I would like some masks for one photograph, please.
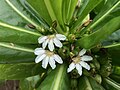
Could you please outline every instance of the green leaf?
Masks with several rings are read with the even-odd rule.
[[[29,23],[33,25],[37,28],[42,29],[40,25],[41,24],[36,23],[37,21],[32,15],[32,19],[30,16],[30,12],[29,14],[21,4],[19,1],[15,0],[5,0],[6,2],[10,7],[12,9],[20,16]]]
[[[103,0],[100,4],[95,7],[94,12],[94,13],[98,15],[103,8],[107,1],[108,0]],[[110,1],[111,0],[109,0],[109,1]]]
[[[77,90],[106,90],[92,78],[90,77],[82,76],[81,78],[80,76],[78,87],[79,89]]]
[[[104,78],[102,83],[103,85],[106,89],[107,90],[120,90],[120,84],[109,78],[105,78],[105,80]]]
[[[21,4],[23,8],[24,7],[27,11],[28,12],[29,12],[32,19],[36,18],[35,19],[34,21],[36,21],[40,26],[37,28],[38,30],[42,29],[42,27],[48,30],[49,28],[48,24],[44,21],[42,17],[41,18],[35,10],[33,10],[35,9],[31,7],[29,3],[25,0],[21,0],[16,2],[22,3]],[[41,28],[39,27],[41,26]],[[40,25],[40,24],[41,24],[41,25]]]
[[[109,48],[117,46],[120,42],[120,30],[115,31],[117,32],[111,33],[113,34],[108,37],[107,36],[107,40],[106,38],[102,43],[102,44],[104,47],[105,48]]]
[[[89,13],[103,0],[87,0],[85,3],[83,0],[83,6],[82,4],[83,8],[82,6],[79,13],[78,19],[71,28],[70,30],[73,31],[79,28],[79,27],[82,23],[82,22]]]
[[[63,0],[63,10],[62,8],[63,14],[63,19],[65,24],[69,24],[71,19],[72,19],[73,14],[78,1],[79,0]]]
[[[62,0],[56,0],[58,1],[54,0],[44,0],[46,6],[50,16],[52,20],[52,22],[57,21],[57,28],[56,26],[57,30],[58,33],[63,33],[63,31],[65,28],[64,29],[64,24],[62,18]],[[59,11],[59,12],[58,13],[58,11]]]
[[[119,17],[120,13],[120,9],[119,11],[120,5],[120,1],[118,0],[107,0],[106,4],[102,7],[101,12],[93,19],[92,23],[91,23],[84,29],[79,33],[84,34],[85,31],[89,31],[90,30],[95,31],[101,28],[102,28],[102,26],[110,21],[114,18]]]
[[[110,56],[112,59],[112,64],[116,65],[120,65],[120,59],[119,61],[120,55],[120,43],[116,44],[114,44],[106,46],[103,47],[108,49],[108,52]]]
[[[34,90],[35,88],[36,83],[39,81],[40,77],[41,76],[38,75],[30,77],[20,80],[20,85],[19,83],[20,87],[20,90]]]
[[[120,75],[120,66],[113,66],[112,74],[119,75]]]
[[[23,63],[19,64],[0,64],[0,79],[8,79],[6,80],[11,79],[20,79],[32,76],[43,73],[44,71],[44,70],[41,66],[40,64],[28,63]]]
[[[110,76],[111,80],[112,79],[119,83],[120,83],[120,75],[112,74]]]
[[[32,30],[29,30],[15,26],[10,25],[2,22],[0,20],[0,41],[5,42],[3,41],[7,42],[5,41],[13,43],[19,43],[26,44],[27,43],[31,44],[35,44],[39,41],[37,41],[39,36],[41,36],[40,33],[37,32]]]
[[[119,29],[117,28],[120,28],[120,22],[119,21],[120,17],[117,17],[113,19],[104,25],[103,27],[89,35],[86,36],[80,39],[76,42],[77,44],[78,45],[82,47],[83,48],[89,49],[93,47],[99,43],[105,38],[107,37],[115,31]],[[117,22],[119,23],[116,23]]]
[[[20,45],[22,46],[11,43],[6,43],[0,42],[0,63],[18,63],[33,62],[35,60],[35,56],[33,52],[34,52],[34,46],[31,47],[30,45]]]
[[[49,90],[47,89],[52,90],[70,90],[69,86],[69,82],[66,70],[67,67],[64,65],[59,65],[61,66],[57,66],[57,68],[49,73],[48,75],[38,88],[35,90]]]
[[[52,20],[50,16],[46,6],[44,0],[35,0],[33,3],[33,0],[26,0],[30,5],[31,6],[33,7],[36,12],[37,12],[39,16],[43,18],[49,25],[52,25]]]
[[[14,13],[14,9],[13,11],[10,6],[4,1],[6,0],[0,0],[0,9],[1,7],[0,12],[0,20],[7,23],[14,25],[18,25],[18,22],[21,22],[24,23],[22,22],[27,23],[26,21],[15,12]]]

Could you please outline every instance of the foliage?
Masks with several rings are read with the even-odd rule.
[[[14,79],[20,80],[20,89],[23,90],[48,90],[46,89],[53,90],[120,90],[120,66],[119,68],[120,62],[119,60],[120,56],[120,0],[33,0],[0,0],[0,60],[0,76],[1,82],[5,80]],[[50,35],[55,33],[62,34],[66,36],[67,38],[65,42],[62,42],[64,47],[60,48],[55,48],[55,53],[57,53],[62,57],[64,64],[55,66],[57,67],[53,70],[48,67],[44,70],[41,66],[41,63],[36,64],[35,61],[34,49],[42,46],[38,42],[38,38],[44,35]],[[76,56],[82,48],[87,49],[87,55],[93,56],[93,60],[89,62],[91,69],[90,71],[83,69],[83,74],[81,77],[77,72],[75,68],[69,75],[67,72],[68,65],[72,62],[72,58]]]

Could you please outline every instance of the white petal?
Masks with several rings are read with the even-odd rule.
[[[42,45],[42,48],[45,49],[49,41],[49,39],[48,39],[44,41]]]
[[[56,67],[55,62],[53,57],[51,55],[49,62],[50,65],[52,69],[55,69]]]
[[[86,55],[85,55],[81,57],[81,60],[84,61],[90,61],[94,59],[90,56]]]
[[[49,58],[47,55],[42,62],[42,67],[46,69],[48,64]]]
[[[34,52],[36,56],[37,55],[40,55],[45,53],[45,50],[42,48],[36,48]]]
[[[38,63],[43,60],[46,56],[46,54],[41,54],[43,55],[38,55],[35,60],[36,63]]]
[[[53,39],[50,39],[48,46],[49,50],[51,51],[55,50],[54,49]]]
[[[76,64],[76,69],[77,69],[80,76],[82,75],[82,68],[80,64]]]
[[[68,73],[72,71],[75,67],[75,64],[72,62],[69,66],[69,68],[67,70]]]
[[[61,34],[56,34],[56,37],[60,40],[66,40],[66,36]]]
[[[79,56],[81,56],[85,54],[86,53],[86,49],[83,49],[79,52]]]
[[[85,68],[85,69],[90,70],[90,66],[85,62],[84,61],[80,61],[80,65]]]
[[[54,38],[54,42],[55,46],[62,48],[60,47],[62,47],[62,43],[56,38]]]
[[[57,63],[61,64],[63,63],[62,59],[59,55],[55,54],[53,55],[55,56],[53,56],[56,62],[59,62]]]
[[[38,38],[38,42],[41,43],[43,43],[47,38],[47,36],[42,36]]]

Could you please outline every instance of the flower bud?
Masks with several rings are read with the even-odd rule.
[[[95,78],[96,81],[100,84],[101,84],[102,80],[101,76],[98,74],[96,74],[94,78]]]

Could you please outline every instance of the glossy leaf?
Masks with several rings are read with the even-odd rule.
[[[38,25],[39,24],[34,21],[35,19],[36,18],[31,18],[29,13],[28,15],[28,12],[24,10],[24,6],[23,8],[19,1],[13,0],[5,0],[6,2],[11,8],[12,9],[19,15],[29,23],[33,25],[37,28],[41,28],[40,29],[42,28]]]
[[[69,24],[71,19],[72,19],[73,14],[78,1],[79,0],[63,0],[63,10],[62,8],[63,14],[63,19],[65,24]]]
[[[59,67],[58,65],[56,69],[51,71],[41,84],[36,90],[48,90],[46,89],[53,90],[70,90],[69,86],[69,82],[66,70],[67,67],[64,65],[60,65]]]
[[[25,44],[23,43],[27,44],[25,43],[34,44],[38,42],[37,40],[38,38],[41,34],[35,31],[31,30],[29,30],[15,26],[10,25],[6,23],[4,23],[0,21],[0,41],[4,42],[8,41],[6,42],[16,43],[20,43]]]
[[[114,47],[118,44],[120,43],[120,30],[115,31],[117,32],[112,33],[112,35],[111,35],[105,39],[102,43],[102,44],[104,47],[105,48],[109,48]]]
[[[23,79],[20,80],[20,85],[19,83],[20,87],[20,90],[34,90],[35,88],[36,83],[39,81],[40,77],[41,76],[38,75],[34,76]]]
[[[120,75],[120,67],[118,66],[113,66],[113,70],[112,73],[118,75]]]
[[[40,25],[37,29],[39,30],[43,28],[42,27],[48,30],[49,28],[48,24],[44,21],[42,17],[41,18],[35,10],[34,10],[26,0],[21,0],[16,2],[21,3],[22,7],[24,7],[27,11],[28,12],[29,12],[32,19],[35,18],[35,20],[34,21]],[[40,27],[41,27],[41,28],[40,29]]]
[[[80,76],[78,87],[80,88],[77,90],[106,90],[92,78],[90,77],[82,76],[81,78]]]
[[[6,43],[0,42],[0,63],[21,63],[30,62],[34,62],[35,58],[35,56],[33,52],[34,52],[34,46],[31,47],[30,45],[20,45],[22,46],[11,43]]]
[[[116,43],[111,45],[105,46],[103,47],[108,49],[108,52],[110,56],[112,59],[112,63],[115,65],[120,65],[120,59],[119,61],[120,55],[120,43]]]
[[[119,29],[117,28],[120,28],[120,22],[119,21],[120,17],[117,17],[113,19],[106,24],[101,28],[95,32],[94,32],[91,34],[84,37],[80,39],[76,42],[77,44],[78,45],[84,48],[89,49],[93,47],[99,43],[104,39],[110,35],[115,31]],[[119,23],[116,23],[117,22]]]
[[[84,7],[81,7],[81,11],[79,13],[78,19],[71,28],[71,31],[78,29],[79,27],[82,23],[82,22],[89,13],[103,0],[86,0],[88,1],[84,2],[84,5],[81,5]],[[87,3],[86,4],[86,2],[87,2]]]
[[[7,4],[5,0],[0,0],[0,9],[1,7],[0,12],[0,20],[7,23],[14,25],[19,25],[17,24],[21,22],[22,23],[27,23],[26,20],[25,20],[21,17],[15,12],[13,11],[15,10],[11,9],[11,7]],[[4,7],[4,8],[3,9],[3,7]],[[8,13],[9,13],[9,14],[8,15]]]
[[[44,0],[35,0],[35,2],[32,1],[34,0],[26,0],[34,9],[38,14],[41,18],[42,17],[50,26],[52,24],[52,20],[50,16],[46,6]]]
[[[52,22],[56,21],[57,23],[57,27],[56,27],[58,32],[61,33],[62,33],[62,29],[63,29],[64,29],[64,25],[63,27],[64,23],[63,25],[62,14],[62,10],[61,12],[62,8],[62,0],[56,0],[58,1],[54,0],[44,0],[46,6],[50,16],[52,20]],[[62,28],[60,27],[62,26]],[[58,11],[59,11],[59,12],[58,13]]]
[[[103,78],[103,86],[108,90],[120,90],[120,84],[109,78],[105,78],[104,80]]]
[[[103,25],[107,23],[113,19],[113,18],[118,17],[119,17],[120,13],[120,9],[119,11],[120,5],[120,1],[118,0],[107,0],[106,4],[102,7],[100,8],[102,8],[100,13],[93,19],[92,23],[89,24],[86,28],[82,30],[81,34],[85,34],[83,33],[88,30],[95,31],[103,27]]]
[[[41,66],[40,64],[28,63],[23,63],[19,64],[0,64],[0,79],[8,79],[6,80],[11,79],[20,79],[32,76],[43,73],[44,71],[44,70]]]

